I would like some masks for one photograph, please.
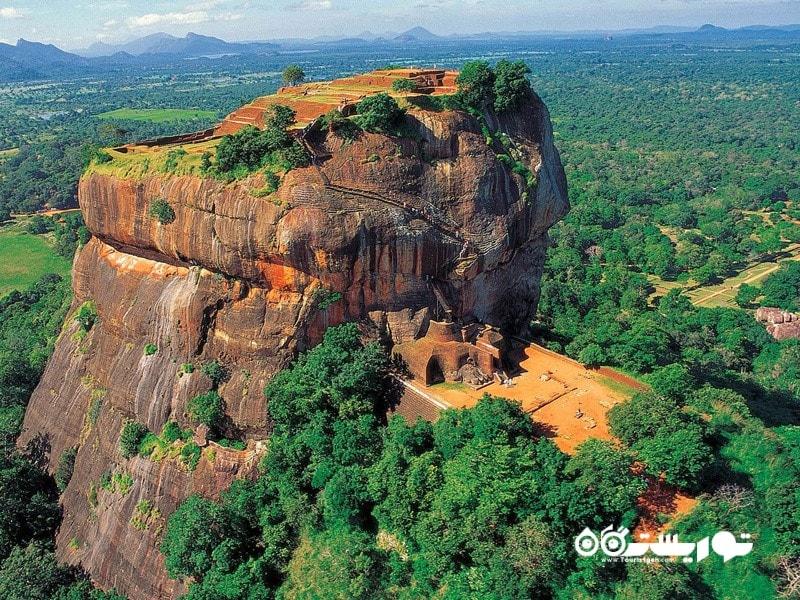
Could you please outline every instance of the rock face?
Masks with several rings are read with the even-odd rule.
[[[568,211],[564,178],[545,106],[535,97],[516,114],[486,117],[490,131],[506,133],[505,148],[489,143],[477,120],[464,112],[409,111],[405,121],[413,136],[398,138],[366,133],[348,144],[332,135],[315,140],[331,157],[312,166],[288,172],[272,198],[252,194],[265,184],[259,176],[228,184],[214,179],[153,174],[137,180],[90,174],[80,182],[80,204],[93,238],[74,261],[74,311],[89,300],[96,304],[98,320],[85,337],[70,318],[26,414],[21,445],[37,437],[49,451],[49,467],[54,471],[65,448],[78,447],[74,476],[63,494],[64,520],[56,542],[60,559],[82,564],[103,588],[115,587],[133,599],[173,598],[184,590],[181,584],[168,579],[158,548],[166,517],[192,492],[214,497],[235,478],[254,473],[261,440],[269,435],[268,406],[262,391],[269,377],[300,351],[320,341],[324,328],[348,320],[371,320],[398,344],[424,334],[429,320],[447,312],[456,320],[476,319],[512,333],[526,326],[537,303],[548,229]],[[218,389],[225,402],[229,435],[251,440],[248,452],[206,448],[194,472],[170,454],[158,462],[142,458],[123,459],[117,445],[123,422],[135,419],[157,433],[169,418],[188,426],[187,401],[213,384],[198,368],[187,374],[184,362],[197,367],[213,359],[225,365],[230,376]],[[532,188],[497,157],[510,151],[537,176]],[[175,221],[163,225],[149,215],[150,205],[161,197],[175,210]],[[108,485],[108,471],[124,485]]]
[[[800,338],[800,315],[779,309],[780,308],[761,307],[756,310],[756,319],[765,324],[767,330],[775,339],[780,340],[796,338]]]

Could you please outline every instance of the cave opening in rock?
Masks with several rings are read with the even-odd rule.
[[[432,385],[438,383],[442,383],[445,381],[443,369],[437,357],[434,356],[429,359],[426,369],[426,385]]]

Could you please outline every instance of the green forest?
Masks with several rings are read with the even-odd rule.
[[[536,424],[513,403],[487,396],[472,410],[447,410],[435,424],[384,419],[387,359],[382,345],[362,342],[355,324],[329,329],[323,342],[273,378],[264,390],[274,428],[257,480],[236,482],[217,502],[193,495],[169,519],[161,547],[169,575],[187,581],[189,599],[302,598],[769,598],[783,592],[800,571],[800,340],[775,341],[753,317],[757,305],[800,311],[800,152],[796,138],[797,104],[800,100],[800,54],[783,49],[576,45],[572,46],[460,48],[445,56],[417,57],[455,68],[477,57],[491,62],[525,60],[533,88],[548,105],[568,182],[572,212],[552,230],[538,313],[530,328],[539,341],[588,365],[612,365],[645,381],[651,387],[608,413],[614,443],[590,439],[571,457],[537,434]],[[15,446],[26,404],[52,350],[71,301],[67,280],[46,274],[35,285],[0,297],[0,597],[7,598],[118,599],[117,594],[93,590],[84,572],[56,564],[52,539],[59,522],[58,492],[71,473],[67,455],[55,480],[41,469],[41,448]],[[223,113],[279,86],[280,68],[258,81],[230,72],[219,86],[195,73],[179,72],[180,95],[153,74],[136,93],[121,91],[132,82],[122,77],[86,106],[79,106],[78,82],[62,83],[63,114],[34,119],[46,103],[42,91],[23,87],[0,102],[9,117],[0,153],[0,221],[47,207],[75,206],[77,179],[97,147],[209,126],[215,119],[159,122],[107,119],[109,111],[168,107]],[[572,540],[585,527],[632,526],[647,476],[660,476],[699,501],[670,528],[691,540],[723,530],[753,534],[754,551],[727,564],[716,556],[699,565],[602,562],[576,556]],[[762,263],[775,264],[775,271],[741,286],[733,302],[715,308],[696,306],[689,295]],[[89,235],[79,218],[31,221],[30,235],[54,235],[59,253],[68,257]],[[319,77],[373,68],[364,56],[301,65],[307,76]]]

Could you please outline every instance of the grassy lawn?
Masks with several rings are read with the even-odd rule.
[[[472,389],[463,383],[449,382],[439,382],[441,383],[434,384],[430,386],[432,389],[442,391],[446,390],[460,392],[466,392]]]
[[[97,115],[98,118],[105,119],[120,119],[140,121],[145,121],[158,123],[203,118],[214,119],[218,116],[216,112],[199,110],[185,109],[118,109]]]
[[[686,294],[693,304],[700,306],[711,307],[726,306],[731,307],[735,306],[733,300],[739,287],[744,283],[757,286],[761,280],[776,270],[784,260],[800,260],[800,246],[794,245],[787,248],[786,253],[783,257],[775,261],[760,263],[753,266],[724,281],[720,285],[702,287],[691,291]]]
[[[800,245],[792,244],[784,250],[784,254],[779,259],[754,264],[719,284],[695,287],[690,284],[672,281],[665,281],[653,275],[648,275],[648,279],[655,288],[655,294],[664,295],[671,289],[678,288],[684,289],[684,294],[694,305],[708,307],[735,307],[734,298],[738,289],[743,283],[758,286],[761,280],[776,270],[782,261],[789,260],[800,260]]]
[[[25,232],[25,221],[18,221],[0,228],[0,298],[15,289],[21,290],[28,287],[46,273],[55,273],[65,276],[69,276],[71,268],[71,262],[53,252],[49,240],[44,236],[33,235]]]
[[[597,375],[595,379],[598,383],[610,390],[619,394],[624,397],[629,398],[633,396],[638,390],[623,383],[602,375]]]
[[[138,179],[154,173],[158,173],[178,175],[193,175],[202,176],[202,152],[214,150],[219,141],[215,139],[196,143],[192,143],[179,146],[145,148],[137,147],[127,153],[123,153],[110,149],[106,150],[113,160],[105,163],[93,163],[86,169],[85,174],[94,174],[109,175],[124,179]]]

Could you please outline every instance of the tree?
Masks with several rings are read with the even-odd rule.
[[[776,228],[764,228],[759,233],[759,241],[756,247],[756,251],[769,255],[774,254],[780,251],[784,245],[781,239],[780,231]]]
[[[296,113],[290,106],[275,104],[264,111],[265,129],[261,131],[250,124],[233,134],[224,136],[217,147],[216,166],[219,171],[225,173],[238,170],[243,170],[237,176],[246,174],[259,169],[267,163],[281,164],[283,160],[289,163],[288,168],[308,165],[308,158],[303,148],[288,133],[287,129],[295,123]]]
[[[680,430],[670,430],[666,428],[659,430],[654,438],[639,441],[632,447],[637,453],[638,458],[647,464],[648,472],[656,476],[663,474],[666,483],[683,488],[695,488],[703,472],[712,462],[712,448],[703,440],[703,428],[695,423],[685,423]]]
[[[59,492],[63,492],[71,479],[74,469],[74,464],[76,459],[77,451],[76,447],[66,449],[62,452],[57,469],[54,475],[54,478]]]
[[[86,574],[78,567],[58,564],[55,554],[45,544],[36,543],[23,547],[16,547],[11,555],[0,564],[0,596],[5,600],[126,600],[114,591],[106,592],[94,589]]]
[[[116,123],[112,121],[106,121],[98,129],[98,135],[112,145],[117,145],[122,144],[131,132],[121,127]]]
[[[735,303],[742,308],[748,308],[752,306],[755,301],[761,294],[761,292],[759,288],[746,283],[740,285],[734,298]]]
[[[470,61],[464,64],[459,75],[456,79],[456,83],[459,89],[458,93],[465,105],[477,110],[482,110],[494,101],[494,93],[495,73],[486,61]]]
[[[800,311],[800,261],[784,261],[778,270],[768,276],[762,283],[761,291],[764,297],[760,303],[764,306],[772,306],[791,311]]]
[[[645,393],[639,392],[628,401],[612,408],[608,413],[609,426],[612,433],[628,445],[639,459],[647,463],[648,471],[656,476],[664,474],[666,482],[685,488],[691,488],[696,485],[704,469],[711,463],[713,449],[705,442],[704,437],[707,426],[701,418],[684,410],[676,401],[650,392]]]
[[[97,319],[98,315],[96,305],[93,301],[88,301],[82,304],[75,317],[75,319],[78,323],[81,329],[85,332],[87,332],[91,330]]]
[[[636,475],[630,470],[636,458],[631,452],[608,441],[591,438],[578,447],[578,452],[569,459],[564,473],[570,477],[576,490],[576,500],[586,504],[585,513],[599,524],[609,522],[620,523],[624,515],[635,508],[636,500],[647,485],[641,475]]]
[[[267,154],[271,149],[269,142],[256,127],[249,125],[233,134],[224,136],[216,148],[216,167],[222,172],[232,171],[240,165],[247,169],[256,169],[261,166]]]
[[[283,85],[294,86],[298,85],[305,80],[305,74],[301,67],[297,65],[289,65],[284,70],[282,76],[282,81]]]
[[[229,375],[227,370],[217,359],[206,362],[201,365],[201,372],[211,380],[214,387],[219,386],[222,382],[226,381]]]
[[[648,378],[648,382],[655,393],[670,399],[676,402],[685,402],[692,391],[697,388],[697,383],[695,379],[682,364],[674,363],[654,371]]]
[[[348,140],[354,140],[360,135],[361,129],[357,123],[353,120],[344,116],[338,109],[332,109],[324,116],[324,122],[327,126],[329,132],[341,138]]]
[[[266,121],[266,130],[272,130],[281,134],[286,135],[286,129],[296,122],[296,111],[289,106],[279,104],[275,104],[265,111]],[[282,137],[273,143],[276,147],[286,141],[286,137]]]
[[[32,465],[15,451],[11,456],[0,458],[0,559],[6,557],[14,546],[23,545],[35,540],[48,540],[53,534],[60,518],[57,491],[53,483],[42,470]]]
[[[494,98],[494,110],[499,113],[512,111],[518,108],[523,101],[532,95],[532,91],[530,83],[526,76],[531,73],[530,68],[522,61],[510,62],[504,59],[498,62],[494,69],[495,79],[493,86]]]
[[[582,350],[578,356],[578,360],[582,363],[591,367],[602,364],[606,359],[605,354],[600,346],[593,343],[588,345]]]
[[[554,576],[560,571],[554,549],[554,540],[555,536],[551,529],[535,515],[531,515],[509,529],[501,555],[505,562],[511,567],[510,571],[520,578],[520,586],[526,597],[534,597],[535,593],[545,589],[553,583]]]
[[[411,79],[405,78],[395,79],[392,83],[392,90],[399,93],[403,93],[405,95],[412,92],[416,91],[417,87],[416,82]]]
[[[52,219],[48,217],[40,215],[34,215],[29,222],[27,228],[28,232],[37,235],[46,233],[54,229],[55,225]]]
[[[637,563],[631,562],[626,564],[628,575],[626,580],[616,587],[614,598],[618,600],[638,600],[642,598],[668,598],[676,600],[712,600],[716,596],[699,574],[686,567],[683,563]]]
[[[392,133],[395,129],[397,124],[406,112],[399,107],[395,99],[386,93],[378,93],[362,100],[357,104],[356,108],[358,116],[358,122],[362,128],[368,131],[376,133]]]
[[[212,551],[225,539],[229,532],[224,513],[220,505],[195,493],[185,500],[169,518],[164,538],[161,544],[161,550],[165,558],[165,567],[171,578],[190,577],[201,580],[212,567],[213,563]]]
[[[170,204],[163,198],[158,198],[152,202],[149,212],[150,217],[158,220],[163,225],[169,224],[175,221],[176,215],[174,210]]]
[[[135,421],[128,421],[123,427],[119,440],[119,446],[121,454],[125,458],[130,458],[134,456],[138,453],[139,445],[148,432],[147,426]]]
[[[218,428],[224,416],[224,402],[215,389],[204,394],[195,396],[187,403],[187,409],[190,419],[195,422],[204,424],[213,429]]]
[[[281,589],[281,596],[288,599],[301,598],[326,598],[369,599],[383,597],[386,583],[386,554],[376,548],[373,535],[365,531],[336,526],[319,533],[312,532],[303,539],[289,564],[287,580]]]
[[[16,547],[0,566],[0,596],[6,600],[51,600],[62,587],[67,587],[72,581],[71,573],[68,568],[59,566],[51,552],[47,551],[43,545],[31,544],[24,548]]]

